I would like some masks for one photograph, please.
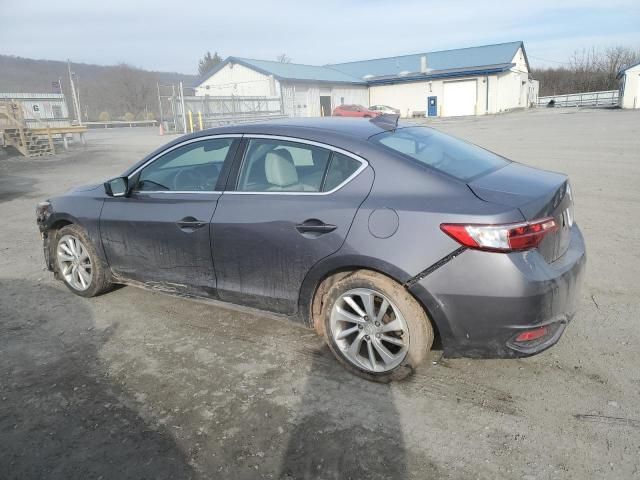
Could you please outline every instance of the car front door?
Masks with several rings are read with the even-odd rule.
[[[357,210],[370,191],[374,177],[373,171],[366,161],[350,153],[328,146],[296,139],[255,135],[244,140],[225,192],[220,199],[212,222],[214,261],[216,268],[218,294],[222,300],[292,315],[296,311],[299,291],[304,277],[315,263],[338,250],[343,244]]]
[[[128,197],[110,197],[105,200],[100,219],[101,236],[107,259],[115,276],[123,280],[143,283],[150,288],[199,296],[215,296],[216,281],[211,250],[210,223],[219,200],[233,158],[240,141],[240,136],[212,136],[188,140],[163,152],[131,174],[129,180],[132,190]]]

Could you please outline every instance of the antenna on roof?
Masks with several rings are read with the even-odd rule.
[[[400,115],[396,114],[381,114],[371,119],[370,122],[386,130],[394,130],[397,128],[398,122]]]

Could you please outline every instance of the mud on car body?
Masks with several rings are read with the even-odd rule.
[[[266,310],[301,321],[322,335],[336,357],[349,371],[377,382],[404,378],[423,361],[437,337],[446,356],[517,357],[535,354],[555,344],[574,315],[586,259],[584,240],[574,219],[572,191],[567,176],[521,165],[470,144],[425,127],[397,124],[397,118],[382,115],[372,120],[335,118],[287,120],[217,128],[182,137],[155,151],[121,175],[105,183],[77,189],[39,204],[36,210],[48,267],[77,295],[92,296],[107,291],[114,282],[158,289],[184,296],[206,298]]]

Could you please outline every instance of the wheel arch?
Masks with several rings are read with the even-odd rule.
[[[383,275],[402,285],[410,278],[409,274],[388,263],[375,258],[356,255],[351,255],[343,257],[329,257],[314,266],[305,278],[301,287],[299,299],[299,313],[304,323],[309,327],[315,330],[318,334],[322,334],[323,324],[319,317],[322,306],[322,297],[334,283],[358,271],[367,270]],[[425,311],[433,329],[436,341],[441,342],[441,328],[448,332],[448,324],[443,324],[446,320],[433,315],[431,309],[411,289],[404,287]]]
[[[77,224],[82,226],[76,217],[65,213],[53,213],[47,222],[46,231],[58,230],[68,225],[73,224]]]
[[[49,271],[53,271],[56,278],[58,278],[58,274],[54,259],[56,246],[55,244],[56,232],[68,225],[77,224],[77,219],[67,214],[55,213],[48,218],[45,226],[42,232],[44,240],[45,258],[46,267]]]

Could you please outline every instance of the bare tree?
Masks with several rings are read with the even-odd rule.
[[[610,88],[614,88],[617,83],[617,76],[620,71],[636,63],[640,62],[640,49],[635,50],[627,47],[619,46],[615,46],[606,49],[598,60],[598,68],[605,76],[607,84]]]
[[[569,61],[567,67],[540,69],[532,69],[532,76],[540,82],[540,95],[544,96],[607,90],[613,90],[618,88],[617,74],[623,69],[640,61],[640,50],[624,46],[617,46],[604,49],[593,47],[574,52]]]
[[[120,112],[127,112],[131,113],[135,116],[150,106],[155,104],[156,100],[154,90],[154,85],[156,81],[156,77],[153,73],[141,70],[124,63],[121,63],[114,69],[111,81],[113,91],[117,94]]]
[[[292,59],[289,57],[284,53],[281,54],[277,56],[277,61],[281,63],[290,63]]]

